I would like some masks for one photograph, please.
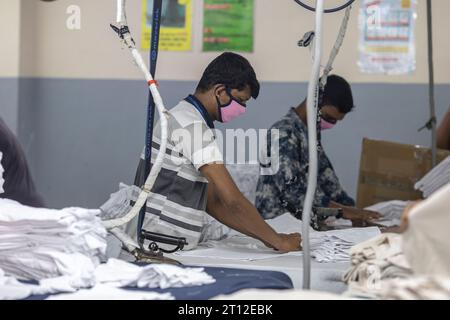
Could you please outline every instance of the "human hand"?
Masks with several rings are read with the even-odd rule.
[[[378,212],[366,210],[350,207],[345,207],[347,208],[343,208],[343,218],[346,219],[351,220],[354,227],[364,227],[374,225],[374,222],[380,218],[381,216]]]
[[[275,248],[277,250],[283,252],[298,251],[302,250],[301,244],[302,238],[301,240],[301,235],[298,233],[293,233],[289,234],[278,234],[280,238],[278,243]]]

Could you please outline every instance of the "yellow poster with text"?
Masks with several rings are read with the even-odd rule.
[[[162,10],[159,49],[163,51],[191,51],[192,21],[192,0],[162,0]],[[143,50],[150,50],[150,41],[152,25],[153,7],[153,0],[142,0],[142,27],[141,46]]]

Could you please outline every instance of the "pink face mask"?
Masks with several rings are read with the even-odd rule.
[[[335,124],[333,123],[331,123],[327,121],[322,118],[320,120],[320,126],[321,130],[327,130],[333,128]]]
[[[229,103],[225,105],[221,105],[219,100],[217,96],[216,98],[218,105],[220,118],[219,121],[226,123],[231,121],[238,117],[246,112],[246,106],[237,101],[229,92],[227,92],[230,98],[231,99]]]

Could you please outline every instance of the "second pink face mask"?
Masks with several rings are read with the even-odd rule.
[[[327,130],[333,128],[335,124],[331,123],[327,121],[322,118],[320,120],[320,124],[321,130]]]

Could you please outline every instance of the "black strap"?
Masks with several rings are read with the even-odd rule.
[[[153,78],[155,78],[158,54],[159,39],[161,22],[162,0],[153,0],[152,29],[151,35],[150,64],[150,72]],[[151,154],[153,134],[153,129],[155,114],[155,104],[151,92],[149,91],[148,107],[147,112],[146,140],[145,147],[145,157],[144,155],[145,163],[145,180],[148,176],[151,168]],[[146,202],[140,211],[138,221],[137,236],[140,243],[142,239],[141,231],[146,210]],[[145,181],[138,184],[142,186]]]

